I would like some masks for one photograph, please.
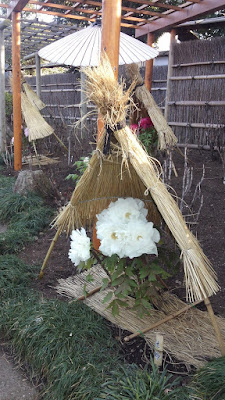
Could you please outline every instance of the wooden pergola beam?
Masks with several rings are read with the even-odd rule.
[[[47,7],[52,8],[57,8],[62,10],[66,10],[69,12],[65,15],[75,15],[69,13],[74,11],[78,12],[82,12],[85,14],[91,14],[102,15],[102,11],[97,11],[93,9],[88,9],[63,5],[59,4],[51,3],[50,2],[43,5],[43,2],[36,0],[30,0],[28,4],[33,4],[41,6],[41,11],[42,9]],[[147,19],[140,17],[125,16],[121,16],[121,19],[124,20],[132,21],[142,23],[140,22],[146,23],[150,22]],[[149,16],[153,15],[157,15],[161,16],[161,14],[159,13],[154,13],[154,12],[149,14]]]
[[[186,7],[181,8],[180,11],[172,12],[169,16],[168,14],[166,19],[163,18],[155,20],[150,23],[140,27],[140,28],[136,29],[135,36],[138,37],[145,35],[148,33],[153,32],[165,30],[176,25],[192,19],[198,16],[214,12],[221,9],[225,6],[225,0],[202,0],[201,2],[192,4]]]
[[[24,11],[34,13],[39,13],[43,14],[56,16],[68,19],[83,20],[85,20],[91,22],[95,22],[96,18],[91,18],[83,17],[79,15],[65,14],[59,12],[47,11],[33,9],[26,7],[22,10]],[[136,29],[137,27],[137,26],[132,24],[126,23],[122,22],[124,23],[121,23],[121,26]]]
[[[14,0],[10,2],[7,12],[7,18],[11,18],[12,14],[12,12],[21,12],[25,6],[26,6],[29,1],[30,0]]]
[[[167,3],[154,2],[147,0],[130,0],[130,2],[140,4],[146,5],[146,7],[148,6],[157,7],[174,10],[180,11],[178,10],[182,9],[178,6],[166,4]]]

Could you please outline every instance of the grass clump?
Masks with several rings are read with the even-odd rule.
[[[2,255],[0,258],[0,267],[1,271],[0,288],[0,297],[2,297],[2,300],[13,297],[18,293],[24,289],[28,290],[27,289],[29,283],[30,283],[35,271],[35,267],[30,267],[17,257],[14,255]]]
[[[171,380],[172,375],[168,375],[165,368],[161,374],[151,359],[151,372],[146,369],[142,370],[135,364],[124,367],[117,371],[113,372],[111,377],[102,385],[102,391],[99,397],[94,400],[100,400],[104,399],[111,400],[182,400],[188,399],[188,395],[183,388],[177,387],[179,383],[179,379]]]
[[[13,193],[14,178],[8,177],[0,176],[0,222],[5,223],[8,225],[6,232],[0,235],[0,254],[15,253],[21,251],[25,243],[33,240],[35,236],[47,226],[49,225],[53,216],[53,209],[46,207],[42,198],[34,193],[29,193],[26,195],[21,195],[17,193]]]
[[[33,373],[44,378],[45,384],[42,394],[44,400],[92,400],[98,395],[100,386],[118,362],[118,351],[109,331],[100,317],[94,313],[83,304],[69,304],[55,300],[39,300],[31,292],[3,302],[4,313],[1,312],[1,321],[5,334],[10,340],[18,355],[24,362],[28,363]]]
[[[225,400],[225,356],[210,361],[202,368],[197,371],[194,376],[191,382],[191,386],[193,390],[194,396],[193,394],[193,399],[207,400]]]

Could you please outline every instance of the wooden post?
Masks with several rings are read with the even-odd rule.
[[[39,98],[41,98],[41,73],[40,62],[40,58],[37,52],[35,55],[36,74],[36,93]]]
[[[13,11],[12,14],[12,78],[13,100],[13,120],[14,142],[14,169],[17,171],[21,170],[22,166],[22,147],[21,126],[22,122],[21,113],[21,81],[20,58],[20,39],[21,41],[20,32],[20,13]]]
[[[102,5],[102,29],[101,52],[102,56],[106,53],[108,57],[114,71],[115,77],[118,77],[119,53],[120,28],[121,20],[121,8],[122,0],[103,0]]]
[[[153,68],[153,64],[154,60],[152,59],[146,61],[145,72],[145,85],[150,92],[151,92],[152,80]],[[152,47],[152,46],[154,42],[154,33],[148,33],[147,36],[147,44]]]
[[[103,0],[102,5],[102,25],[101,48],[101,53],[102,57],[105,53],[107,55],[114,71],[115,77],[118,77],[119,53],[120,28],[121,20],[121,8],[122,0]],[[104,122],[99,114],[98,120],[97,135],[97,143],[104,131]]]
[[[81,99],[80,103],[81,103],[80,107],[81,119],[81,136],[82,138],[85,130],[85,126],[83,118],[87,113],[87,102],[85,90],[85,81],[86,77],[84,73],[81,71],[80,70],[81,86],[81,95],[80,99]]]
[[[165,111],[164,115],[166,120],[168,121],[168,103],[170,100],[170,95],[171,83],[170,79],[172,75],[172,70],[174,62],[174,45],[176,41],[176,30],[174,29],[172,29],[170,33],[170,44],[169,59],[168,64],[167,83],[166,99],[165,106]]]
[[[114,74],[116,78],[118,77],[119,55],[120,28],[121,20],[121,8],[122,0],[103,0],[102,5],[102,26],[101,49],[101,56],[107,55],[114,71]],[[98,117],[98,124],[97,143],[104,131],[104,122],[100,115]],[[95,224],[94,226],[93,233],[93,248],[98,249],[100,245],[100,241],[97,237]]]
[[[0,25],[0,97],[1,101],[0,108],[0,153],[5,151],[6,149],[6,125],[5,104],[5,55],[4,34],[4,29],[12,23],[8,20],[4,20]]]

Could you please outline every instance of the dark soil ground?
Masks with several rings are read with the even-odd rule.
[[[223,183],[223,171],[219,156],[213,155],[208,151],[192,150],[188,151],[189,166],[193,168],[193,182],[189,194],[185,199],[189,205],[195,189],[202,176],[203,164],[205,167],[205,176],[201,186],[201,193],[203,196],[203,204],[197,225],[192,225],[196,233],[202,247],[212,264],[218,276],[218,281],[221,288],[220,292],[211,298],[211,300],[215,313],[225,317],[225,264],[224,259],[225,239],[225,207],[224,196],[225,186]],[[45,270],[43,279],[40,281],[37,275],[34,286],[47,297],[53,297],[57,296],[53,288],[59,278],[65,278],[75,273],[75,269],[68,257],[68,252],[70,244],[69,238],[62,234],[58,240],[52,253]],[[68,202],[71,196],[74,186],[73,181],[64,180],[68,174],[74,172],[74,167],[68,164],[66,155],[60,155],[60,163],[52,165],[46,166],[42,168],[46,174],[52,181],[57,193],[56,198],[50,201],[53,206],[59,208]],[[53,238],[56,230],[48,228],[45,232],[41,232],[36,241],[26,246],[19,255],[24,261],[30,264],[42,264]],[[121,344],[121,354],[130,362],[135,362],[143,365],[149,357],[149,349],[147,349],[144,341],[140,338],[128,344]],[[181,196],[182,188],[184,159],[180,151],[176,151],[173,156],[175,167],[178,173],[178,177],[172,176],[171,185],[175,189],[178,196]],[[183,299],[185,296],[185,291],[183,285],[183,271],[180,271],[169,283],[169,288],[174,289]],[[115,336],[119,340],[127,333],[119,331],[116,327],[112,327]],[[179,373],[186,373],[185,367],[179,365]],[[199,203],[199,198],[193,208],[195,213],[198,209]],[[169,369],[174,369],[169,362]]]

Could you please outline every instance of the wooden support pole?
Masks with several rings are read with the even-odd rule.
[[[39,278],[42,279],[43,277],[44,270],[45,268],[52,251],[59,236],[61,232],[61,230],[59,227],[52,241],[48,251],[46,255],[43,263],[39,274]]]
[[[5,103],[5,55],[4,34],[4,29],[10,25],[12,23],[8,20],[4,20],[0,25],[0,100],[0,149],[0,153],[4,152],[6,148],[6,122]]]
[[[121,22],[121,8],[122,0],[103,0],[102,5],[102,25],[101,48],[101,56],[107,55],[114,71],[115,77],[118,78],[119,53],[120,28]],[[104,131],[104,122],[99,114],[98,120],[97,135],[97,143]]]
[[[174,29],[172,29],[170,33],[170,44],[169,59],[168,64],[167,83],[166,101],[165,104],[165,111],[164,115],[166,120],[168,121],[168,103],[170,100],[171,82],[170,77],[171,79],[172,74],[172,70],[174,62],[174,46],[176,39],[176,30]]]
[[[188,310],[194,306],[201,303],[204,300],[199,300],[189,305],[187,305],[181,309],[168,316],[161,320],[153,324],[146,328],[141,331],[137,332],[125,337],[124,340],[126,342],[130,341],[132,339],[149,331],[177,317]]]
[[[102,25],[101,48],[101,56],[107,55],[114,71],[114,74],[116,78],[118,77],[119,57],[120,26],[121,24],[121,10],[122,0],[103,0],[102,5]],[[104,132],[104,122],[100,115],[98,116],[97,137],[97,143]],[[100,242],[97,237],[96,231],[96,227],[94,225],[92,241],[93,239],[93,246],[96,250],[100,247]]]
[[[151,92],[152,80],[153,68],[153,64],[154,60],[152,59],[146,61],[145,70],[145,85],[150,92]],[[154,33],[148,33],[147,36],[147,44],[152,47],[152,46],[154,42]]]
[[[22,147],[21,126],[22,122],[21,111],[21,81],[20,58],[20,43],[21,39],[20,32],[20,13],[13,11],[12,14],[12,79],[13,101],[13,121],[14,143],[14,169],[17,171],[21,170],[22,166]]]
[[[108,57],[114,71],[115,77],[118,77],[119,53],[120,28],[121,22],[121,8],[122,0],[103,0],[102,5],[102,28],[101,51],[102,56],[106,53]]]
[[[209,298],[205,298],[204,301],[205,305],[206,305],[209,316],[213,327],[217,338],[222,356],[224,356],[225,354],[225,345],[220,329],[217,321],[213,311],[212,306],[210,302]]]
[[[87,113],[87,100],[85,90],[85,81],[86,77],[84,72],[80,71],[81,87],[81,103],[80,107],[81,119],[81,136],[83,139],[85,130],[84,118]]]
[[[41,98],[41,71],[40,62],[40,58],[37,52],[35,55],[36,77],[36,93],[39,98]]]

